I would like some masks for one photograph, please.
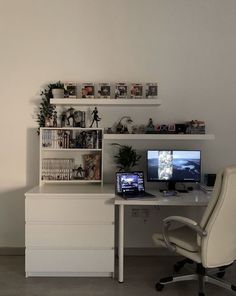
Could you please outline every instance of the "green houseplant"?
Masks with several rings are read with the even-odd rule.
[[[59,80],[58,82],[50,84],[48,86],[50,90],[51,91],[52,97],[57,98],[64,98],[64,84],[62,84]]]
[[[118,150],[117,154],[114,155],[115,162],[120,171],[127,171],[127,172],[131,171],[132,168],[137,165],[138,162],[141,157],[141,155],[137,154],[136,150],[131,147],[133,146],[125,145],[121,145],[117,143],[113,143],[110,145],[117,146]]]
[[[53,90],[54,89],[63,87],[63,84],[59,83],[61,82],[59,80],[58,82],[49,84],[48,85],[40,94],[42,98],[42,100],[39,106],[39,109],[37,115],[37,120],[39,127],[37,132],[39,135],[39,131],[40,127],[44,127],[48,125],[53,118],[56,112],[56,106],[50,103],[50,100],[53,96],[52,92]]]

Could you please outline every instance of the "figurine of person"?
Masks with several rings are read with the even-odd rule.
[[[84,169],[83,169],[81,164],[76,168],[74,170],[76,173],[76,178],[83,179],[84,177]]]
[[[53,127],[57,127],[57,111],[54,111],[53,116]]]
[[[146,127],[146,133],[154,133],[155,131],[155,129],[152,118],[149,118],[149,121],[147,126]]]
[[[72,107],[68,109],[67,112],[68,113],[67,120],[67,125],[70,126],[74,126],[75,122],[74,113],[75,109]],[[72,119],[72,122],[69,120]]]
[[[152,129],[154,129],[154,126],[152,118],[150,118],[148,123],[147,128]]]
[[[91,114],[92,116],[93,114],[93,119],[91,124],[90,127],[92,127],[95,121],[96,123],[96,127],[98,127],[98,123],[101,119],[98,115],[98,111],[96,106]]]

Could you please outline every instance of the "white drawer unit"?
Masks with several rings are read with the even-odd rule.
[[[105,186],[103,187],[96,185],[51,185],[48,184],[37,187],[26,193],[25,208],[25,212],[26,262],[25,267],[27,276],[114,276],[114,190]]]

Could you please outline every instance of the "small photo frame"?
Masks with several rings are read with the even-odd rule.
[[[67,82],[69,83],[64,83],[64,97],[67,98],[76,98],[77,96],[77,90],[76,83],[72,82]]]
[[[84,98],[94,98],[94,84],[92,83],[83,83],[82,86],[81,93],[81,97]]]
[[[115,96],[116,100],[118,98],[127,98],[128,91],[128,87],[126,83],[117,83],[115,86]]]
[[[100,98],[110,98],[111,94],[111,85],[108,83],[99,83],[98,86],[97,93],[97,97]]]
[[[145,94],[146,98],[150,98],[157,97],[158,93],[158,84],[156,83],[146,83],[146,92]]]
[[[130,93],[130,97],[133,98],[142,98],[143,94],[143,87],[141,83],[132,83],[131,86]]]

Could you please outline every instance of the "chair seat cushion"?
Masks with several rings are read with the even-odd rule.
[[[198,252],[199,248],[197,244],[197,233],[192,230],[188,227],[184,226],[179,228],[168,231],[170,242],[174,244],[179,247],[191,252]],[[153,235],[153,239],[156,244],[159,245],[163,246],[164,241],[162,233],[154,233]]]

